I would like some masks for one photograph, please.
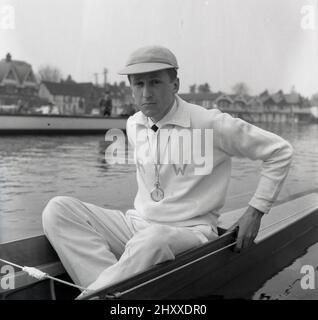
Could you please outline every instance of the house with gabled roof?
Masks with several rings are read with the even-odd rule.
[[[285,97],[285,95],[282,90],[279,90],[279,91],[273,94],[272,97],[272,98],[275,102],[276,109],[275,107],[274,111],[280,111],[284,109],[284,108],[287,104]]]
[[[77,83],[74,81],[66,81],[56,82],[46,81],[42,81],[40,85],[39,94],[40,97],[46,99],[53,105],[57,106],[60,114],[82,114],[89,113],[92,101],[96,101],[96,105],[98,104],[98,100],[101,94],[102,93],[96,92],[94,85],[90,82],[86,83]]]
[[[267,89],[266,90],[259,94],[259,98],[262,100],[266,100],[270,95]]]
[[[288,94],[285,94],[285,100],[287,104],[292,105],[301,105],[302,99],[301,95],[299,93],[295,92],[292,92]]]
[[[223,93],[215,100],[215,102],[220,109],[223,110],[230,109],[233,104],[233,100],[230,95]]]
[[[232,107],[236,110],[246,110],[247,106],[248,106],[248,102],[250,99],[251,98],[247,95],[231,95],[231,98],[233,102]]]
[[[0,61],[0,105],[19,105],[27,110],[31,105],[38,104],[38,84],[31,65],[25,61],[13,60],[11,55],[12,54],[8,53],[5,58]]]
[[[266,91],[266,92],[261,94],[259,97],[260,97],[260,101],[262,102],[264,109],[264,111],[273,111],[277,109],[276,100],[273,99],[272,95],[269,94],[267,90]]]
[[[57,106],[60,114],[90,114],[93,109],[99,109],[99,104],[100,100],[104,95],[107,91],[112,101],[112,115],[121,114],[127,112],[128,108],[133,109],[133,100],[131,96],[130,88],[126,86],[124,82],[117,85],[116,83],[112,85],[108,84],[106,88],[99,87],[90,82],[78,83],[70,79],[70,80],[58,82],[42,81],[40,85],[39,94],[40,97],[48,100],[53,105]]]
[[[247,106],[249,110],[254,111],[261,112],[265,111],[263,109],[263,104],[262,100],[260,96],[252,96],[254,97],[250,97],[250,98],[247,102]]]

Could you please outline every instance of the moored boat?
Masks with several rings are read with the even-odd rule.
[[[281,203],[273,208],[270,215],[265,216],[262,220],[261,228],[254,245],[241,253],[234,253],[232,249],[235,244],[235,231],[227,233],[226,231],[244,212],[244,208],[221,215],[219,227],[220,236],[217,240],[178,255],[175,260],[162,263],[155,266],[146,271],[92,293],[86,295],[80,299],[173,299],[214,298],[248,298],[268,279],[283,268],[289,265],[298,257],[305,253],[306,248],[318,241],[318,193],[312,193]],[[70,281],[56,254],[44,236],[41,236],[0,244],[1,259],[5,259],[23,266],[33,266],[55,277]],[[0,299],[74,299],[81,291],[49,280],[40,281],[31,277],[21,270],[16,269],[14,289],[0,289]],[[0,262],[0,268],[4,264]]]
[[[120,116],[116,117],[86,116],[82,115],[77,116],[65,115],[43,115],[21,114],[0,114],[0,134],[43,133],[92,133],[105,132],[109,129],[115,128],[125,130],[126,126],[127,117]]]

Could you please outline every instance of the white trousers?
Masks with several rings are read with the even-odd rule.
[[[135,210],[128,210],[126,215],[117,210],[110,210],[70,197],[58,196],[49,201],[43,212],[43,224],[44,232],[57,253],[66,270],[76,284],[95,290],[107,285],[113,284],[145,270],[155,264],[168,260],[174,259],[177,254],[200,245],[217,237],[211,226],[202,225],[190,227],[175,227],[166,225],[150,223],[133,214]]]

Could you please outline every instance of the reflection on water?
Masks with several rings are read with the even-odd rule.
[[[135,170],[132,165],[124,165],[110,166],[105,163],[104,155],[105,145],[103,135],[93,135],[91,136],[42,136],[0,137],[0,144],[0,221],[1,227],[0,242],[25,236],[30,236],[41,231],[41,224],[40,215],[48,200],[57,195],[67,195],[77,197],[84,201],[96,203],[101,206],[125,210],[131,207],[136,188],[134,178]]]
[[[136,192],[135,171],[134,165],[108,165],[104,159],[105,144],[103,135],[89,135],[85,136],[0,136],[0,242],[37,234],[41,233],[41,213],[48,200],[57,195],[69,195],[101,206],[124,211],[133,206],[133,200]],[[282,124],[262,125],[262,127],[280,135],[292,143],[295,151],[293,163],[280,196],[280,200],[297,192],[318,188],[318,125]],[[256,187],[261,163],[242,159],[234,159],[233,164],[232,179],[224,211],[246,206]],[[306,255],[314,255],[316,247]],[[280,286],[278,291],[283,290]]]
[[[318,288],[318,275],[317,271],[318,267],[318,243],[307,248],[305,255],[297,259],[289,266],[281,271],[269,280],[254,294],[253,299],[280,300],[297,300],[295,299],[317,300],[318,296],[317,292]],[[313,281],[313,289],[303,289],[301,285],[302,276],[309,275],[309,272],[303,272],[307,269],[302,270],[302,266],[312,266],[315,271]],[[308,286],[308,279],[307,284]]]

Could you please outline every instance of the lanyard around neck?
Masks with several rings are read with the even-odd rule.
[[[160,172],[161,166],[162,164],[160,162],[160,154],[159,156],[160,150],[160,144],[158,140],[159,134],[160,134],[160,130],[159,127],[156,133],[156,150],[155,157],[154,157],[156,161],[154,161],[155,173],[157,180],[157,182],[159,182]],[[149,136],[147,131],[147,139],[151,157],[153,156],[153,154],[151,146]],[[163,155],[164,155],[168,146],[170,141],[171,132],[169,129],[169,134],[167,143],[163,151]]]

